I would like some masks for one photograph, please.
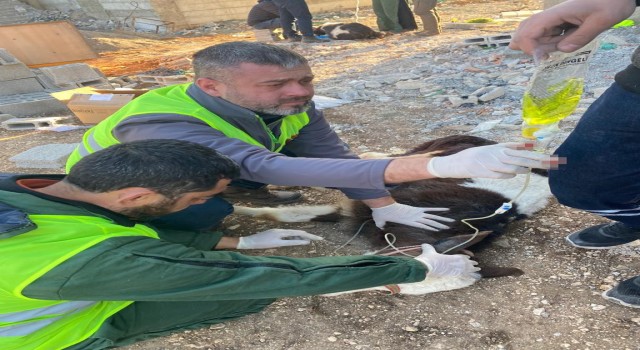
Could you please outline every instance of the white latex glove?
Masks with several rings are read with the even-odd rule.
[[[480,270],[477,266],[477,262],[470,259],[469,256],[460,254],[448,255],[438,253],[430,244],[422,244],[422,254],[415,258],[425,264],[429,270],[427,277],[455,277],[467,275],[470,275]]]
[[[237,249],[261,249],[287,246],[308,245],[313,240],[323,240],[323,238],[301,230],[281,229],[272,229],[260,232],[249,236],[240,237],[238,242]]]
[[[557,157],[531,151],[523,150],[525,143],[507,143],[469,148],[452,155],[432,158],[427,165],[427,169],[432,175],[442,178],[495,178],[502,179],[511,178],[516,175],[528,172],[528,168],[534,168],[547,169],[559,162]]]
[[[393,222],[433,231],[438,231],[441,229],[447,229],[449,227],[436,221],[452,222],[456,220],[435,215],[427,214],[426,211],[447,211],[449,208],[426,208],[414,207],[398,203],[395,203],[390,205],[378,208],[372,208],[372,216],[377,227],[382,228],[385,226],[386,222]]]

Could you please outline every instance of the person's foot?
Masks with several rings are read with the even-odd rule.
[[[616,286],[602,293],[603,297],[608,300],[625,306],[636,308],[640,308],[640,276],[636,276],[636,277],[623,281]]]
[[[325,43],[331,41],[328,39],[322,39],[315,36],[302,36],[302,43]]]
[[[234,186],[230,186],[220,195],[225,199],[231,201],[237,201],[248,202],[257,205],[278,205],[295,203],[301,200],[302,196],[299,192],[287,191],[269,191],[266,187],[255,189],[242,188]]]
[[[640,229],[627,226],[625,224],[618,222],[612,222],[612,223],[593,226],[571,234],[566,237],[566,240],[572,245],[579,248],[592,249],[605,249],[629,243],[634,241],[640,239]]]

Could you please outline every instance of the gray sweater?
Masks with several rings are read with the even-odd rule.
[[[179,139],[198,143],[212,148],[231,158],[241,166],[241,179],[268,184],[291,186],[313,186],[337,188],[350,198],[359,200],[381,198],[389,195],[384,182],[384,172],[390,160],[386,159],[364,160],[358,158],[331,128],[323,115],[313,107],[308,111],[310,123],[301,129],[299,135],[285,146],[282,151],[288,155],[272,152],[265,148],[255,146],[227,136],[198,119],[189,116],[173,114],[145,114],[127,118],[114,128],[114,136],[122,142],[149,139]],[[195,85],[191,85],[186,93],[202,106],[248,134],[268,148],[271,142],[261,123],[256,120],[255,113],[225,100],[208,95]],[[275,121],[270,121],[268,126],[276,134],[280,121],[277,117]]]

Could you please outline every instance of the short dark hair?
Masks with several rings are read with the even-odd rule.
[[[235,162],[210,148],[196,143],[181,140],[161,139],[151,139],[119,144],[107,148],[86,156],[73,166],[64,181],[90,192],[101,193],[132,187],[141,187],[150,189],[171,199],[175,199],[188,192],[208,191],[214,188],[220,179],[234,179],[238,177],[240,172],[239,167]]]
[[[238,42],[228,42],[211,46],[196,52],[193,56],[192,62],[196,78],[210,78],[223,80],[228,78],[227,73],[228,69],[236,67],[243,63],[251,63],[259,65],[276,65],[285,68],[292,68],[308,64],[306,58],[296,52],[274,45],[257,42],[248,42],[240,41]]]

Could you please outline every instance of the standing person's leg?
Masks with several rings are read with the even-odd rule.
[[[433,14],[436,19],[438,30],[439,33],[442,33],[442,24],[441,19],[438,12],[436,7],[435,6],[432,10]]]
[[[93,350],[107,349],[116,346],[123,346],[148,339],[167,335],[179,331],[201,328],[209,325],[223,322],[261,311],[276,299],[261,299],[259,300],[232,300],[205,302],[136,302],[111,317],[101,326],[99,330],[88,339],[67,349],[68,350],[78,350],[82,349]]]
[[[383,4],[385,0],[372,0],[372,4],[373,10],[376,16],[376,20],[378,28],[378,30],[383,31],[389,31],[393,30],[393,23],[387,17]]]
[[[313,32],[312,19],[312,14],[311,14],[307,4],[304,0],[286,0],[285,5],[286,9],[292,14],[296,21],[297,28],[303,36],[314,36]]]
[[[435,35],[442,33],[441,32],[439,17],[435,8],[437,4],[437,0],[414,0],[414,11],[421,19],[423,23],[423,32],[419,32],[418,34],[426,36]]]
[[[566,239],[571,245],[582,248],[595,249],[609,248],[632,242],[640,238],[640,94],[630,92],[615,84],[596,100],[582,117],[576,128],[558,149],[556,154],[567,158],[567,164],[550,173],[549,182],[552,191],[560,203],[605,217],[614,221],[608,224],[593,226],[571,234]],[[606,291],[601,295],[606,299],[630,307],[640,308],[640,275],[621,282],[616,286]]]
[[[397,15],[398,21],[403,31],[415,30],[418,28],[415,19],[414,15],[409,6],[406,0],[398,0],[398,10]]]
[[[592,104],[582,117],[574,130],[556,151],[558,155],[567,159],[567,164],[549,173],[551,190],[561,203],[571,207],[588,211],[637,229],[640,239],[640,95],[625,90],[615,83],[599,98]]]
[[[281,28],[281,25],[280,18],[275,18],[270,20],[258,23],[253,26],[253,28],[258,29],[268,29],[272,30],[276,29]]]
[[[398,33],[402,31],[402,27],[399,22],[398,12],[399,10],[399,1],[405,1],[403,0],[381,0],[381,4],[383,9],[384,15],[389,25],[391,31]]]
[[[567,158],[567,164],[550,173],[550,185],[553,193],[562,204],[594,213],[612,220],[612,223],[590,227],[567,236],[567,241],[577,247],[595,249],[608,248],[632,242],[640,238],[640,94],[630,92],[615,84],[590,106],[575,129],[558,149],[556,154]],[[603,293],[604,298],[627,306],[640,308],[640,275],[622,282],[615,287]]]
[[[293,28],[293,26],[295,19],[294,15],[289,11],[286,7],[288,0],[272,0],[277,6],[279,10],[281,26],[282,26],[283,33],[286,38],[290,40],[295,40],[300,38],[300,37]]]

